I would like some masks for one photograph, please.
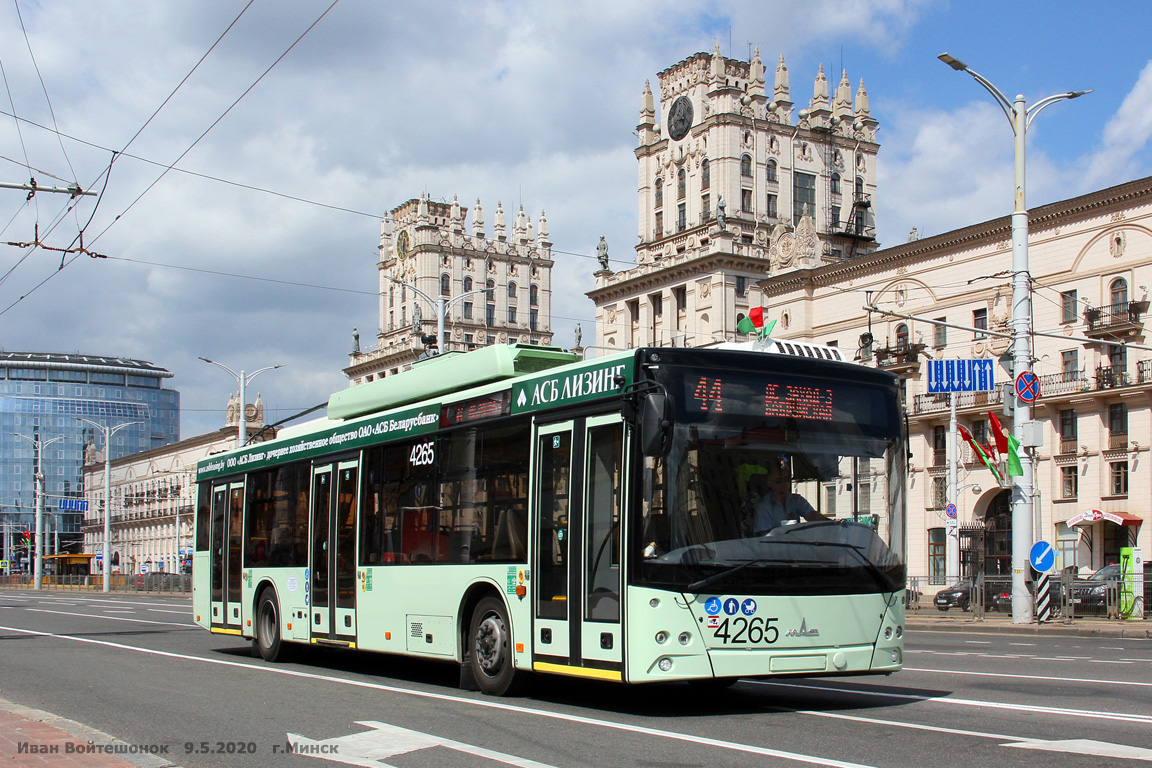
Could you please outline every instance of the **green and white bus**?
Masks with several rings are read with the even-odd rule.
[[[254,652],[273,662],[302,645],[336,646],[460,663],[461,683],[498,696],[514,692],[531,672],[632,683],[683,680],[722,685],[742,677],[887,673],[900,669],[903,655],[906,435],[895,376],[843,360],[835,348],[769,341],[705,349],[640,348],[590,360],[553,348],[509,344],[427,359],[405,372],[339,392],[328,403],[327,417],[283,431],[276,439],[212,457],[198,464],[193,604],[196,621],[209,631],[251,638]],[[754,494],[771,468],[791,471],[787,489],[810,514],[761,530]]]

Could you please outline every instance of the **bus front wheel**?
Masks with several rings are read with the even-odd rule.
[[[275,592],[270,588],[266,588],[261,594],[257,604],[256,617],[256,636],[253,641],[253,650],[263,659],[268,662],[283,661],[287,655],[285,646],[282,642],[280,627],[280,617]]]
[[[484,597],[473,611],[468,638],[468,651],[478,687],[486,694],[498,696],[513,695],[523,687],[525,675],[514,668],[510,634],[510,624],[504,603],[496,597]]]

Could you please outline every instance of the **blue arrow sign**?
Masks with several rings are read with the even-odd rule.
[[[1052,570],[1055,565],[1055,551],[1049,543],[1044,541],[1039,541],[1034,544],[1031,549],[1029,555],[1029,560],[1033,568],[1040,573],[1046,573]]]
[[[991,391],[995,389],[993,361],[989,359],[948,359],[950,360],[928,360],[928,393],[936,393],[986,391]]]

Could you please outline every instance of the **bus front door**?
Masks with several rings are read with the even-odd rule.
[[[624,429],[619,415],[613,414],[538,426],[535,443],[535,557],[531,582],[534,602],[533,652],[535,669],[611,680],[622,680],[621,593],[621,502],[624,485]]]
[[[242,568],[241,557],[243,538],[242,524],[243,518],[244,488],[243,482],[229,484],[223,483],[213,486],[212,491],[210,537],[211,557],[210,561],[211,573],[210,594],[211,610],[211,627],[239,634],[241,630]]]
[[[310,563],[310,591],[311,637],[313,641],[354,645],[356,640],[356,617],[355,610],[356,588],[356,538],[355,533],[358,491],[358,461],[354,459],[315,466],[313,470]]]

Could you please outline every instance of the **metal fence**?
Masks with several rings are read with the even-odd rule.
[[[1050,582],[1052,620],[1072,621],[1076,619],[1107,620],[1123,620],[1131,617],[1122,613],[1123,599],[1120,579],[1094,580],[1078,578],[1069,572],[1052,578]],[[978,576],[966,599],[961,598],[958,604],[947,606],[971,613],[977,618],[982,618],[985,613],[1011,613],[1011,578],[1003,576]],[[933,595],[925,595],[925,586],[930,585],[938,591],[949,590],[953,585],[932,584],[928,577],[908,576],[905,605],[907,611],[913,613],[936,610]],[[1143,617],[1152,619],[1152,585],[1146,579],[1142,604]],[[1029,592],[1034,586],[1029,582]]]
[[[133,575],[113,574],[110,580],[111,591],[126,593],[166,593],[191,594],[191,574],[166,574],[154,573]],[[103,575],[43,575],[42,584],[43,589],[86,591],[103,591]],[[33,587],[33,577],[29,574],[0,575],[0,588],[16,588],[29,589]]]

